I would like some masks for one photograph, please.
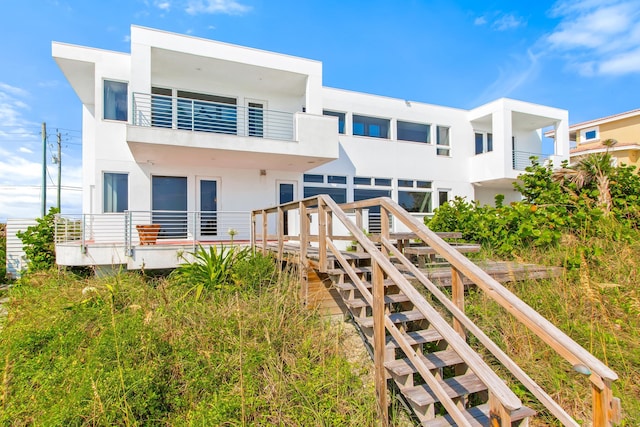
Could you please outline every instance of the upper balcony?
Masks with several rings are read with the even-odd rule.
[[[469,111],[469,120],[473,128],[473,137],[474,155],[470,159],[470,179],[472,183],[488,186],[500,186],[509,185],[521,175],[530,164],[532,156],[536,156],[540,164],[548,160],[558,167],[563,160],[568,159],[569,149],[568,126],[568,111],[509,99],[501,99]],[[545,138],[545,130],[549,128],[554,129],[555,134],[553,139]]]
[[[236,105],[236,98],[215,97],[187,92],[181,92],[186,96],[180,97],[158,94],[132,93],[132,120],[127,129],[127,141],[136,161],[155,164],[220,165],[228,167],[288,170],[302,172],[338,158],[338,129],[335,118],[297,112],[293,113],[265,109],[262,102],[247,102],[247,106]]]

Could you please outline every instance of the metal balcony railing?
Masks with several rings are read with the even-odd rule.
[[[293,113],[270,110],[250,106],[246,107],[229,104],[152,94],[132,93],[132,115],[133,125],[138,126],[163,128],[215,133],[290,141],[294,141],[294,117]]]
[[[147,243],[149,237],[154,239],[153,243],[158,245],[167,244],[196,244],[202,242],[246,242],[250,240],[250,213],[242,211],[128,211],[121,213],[67,215],[57,217],[55,223],[55,244],[71,244],[76,243],[84,247],[88,245],[109,245],[124,246],[129,252],[132,247]],[[146,231],[145,226],[155,225],[155,231]]]
[[[522,151],[515,151],[515,149],[512,153],[512,163],[513,169],[519,171],[523,171],[532,164],[531,157],[536,156],[538,163],[543,164],[551,157],[551,155],[539,153],[535,153]]]

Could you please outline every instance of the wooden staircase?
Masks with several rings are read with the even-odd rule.
[[[395,325],[407,342],[452,401],[461,411],[466,420],[473,426],[489,426],[490,408],[488,401],[488,388],[449,344],[447,336],[459,334],[451,327],[447,334],[442,334],[432,326],[423,313],[415,308],[415,304],[410,297],[401,291],[392,279],[384,282],[384,311],[389,320]],[[454,425],[451,417],[447,415],[439,399],[430,386],[426,384],[411,361],[402,351],[398,342],[391,336],[386,336],[384,345],[386,378],[392,380],[400,393],[420,423],[425,426],[441,426]],[[344,268],[333,257],[330,262],[334,264],[327,271],[327,275],[339,293],[350,315],[360,330],[366,344],[370,349],[370,353],[374,354],[374,327],[373,308],[351,279],[347,270],[351,269],[359,278],[362,284],[368,290],[373,289],[372,278],[371,256],[362,252],[360,257],[353,253]],[[535,415],[535,411],[524,406],[510,412],[511,426],[526,425],[528,417]],[[426,300],[417,302],[424,304]]]
[[[537,413],[524,405],[505,383],[468,343],[469,334],[509,371],[552,414],[564,425],[576,426],[580,425],[464,314],[464,285],[477,286],[575,367],[588,371],[593,399],[592,426],[609,426],[620,420],[619,401],[612,396],[610,384],[618,378],[616,374],[501,285],[493,278],[388,198],[373,199],[339,206],[327,196],[322,195],[272,208],[253,212],[253,246],[275,252],[278,258],[299,263],[303,285],[312,273],[337,294],[339,304],[355,322],[374,360],[375,382],[381,421],[386,426],[388,418],[388,385],[394,385],[420,424],[426,426],[524,426]],[[406,257],[411,252],[441,257],[449,264],[451,295],[447,295],[427,277],[427,273]],[[362,209],[374,207],[380,209],[380,232],[373,236],[363,234]],[[284,213],[290,210],[298,210],[301,231],[294,236],[283,234]],[[362,251],[346,253],[338,248],[337,241],[356,240]],[[426,247],[417,251],[407,251],[407,236],[421,240]],[[394,239],[390,229],[391,219],[410,231]],[[276,234],[269,234],[268,214],[277,216]],[[334,223],[340,223],[351,235],[334,236]],[[318,231],[311,233],[312,214]],[[257,231],[260,217],[262,229]],[[355,212],[350,218],[346,212]]]

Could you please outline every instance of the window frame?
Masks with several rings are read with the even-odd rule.
[[[396,140],[406,142],[413,142],[425,144],[431,144],[431,123],[425,123],[415,122],[403,120],[396,120]],[[407,125],[422,126],[426,127],[426,141],[416,139],[412,139],[406,138],[401,137],[401,125]],[[417,133],[419,131],[413,131],[405,130],[402,132],[413,132]]]
[[[102,171],[102,212],[106,214],[114,214],[123,213],[129,209],[130,200],[129,181],[129,172],[122,172]],[[118,204],[116,199],[116,204],[115,211],[113,207],[107,209],[107,205],[113,206],[113,202],[109,203],[106,202],[107,194],[106,188],[107,184],[107,175],[112,176],[117,176],[124,177],[126,182],[126,194],[125,207],[121,210],[118,209]],[[118,188],[116,188],[116,195],[118,192]]]
[[[587,128],[581,130],[580,133],[580,142],[583,143],[588,143],[600,140],[599,127],[597,126],[593,127]],[[587,134],[593,132],[595,137],[591,138],[587,138]]]
[[[102,102],[102,119],[106,121],[119,122],[128,122],[129,118],[129,82],[122,80],[102,78],[103,89],[102,94],[103,97]],[[113,101],[115,105],[115,109],[113,117],[107,117],[107,100],[109,97],[107,94],[107,83],[114,83],[120,85],[124,85],[126,89],[124,95],[124,117],[118,118],[119,114],[123,111],[117,109],[122,100],[117,98],[117,93],[115,94],[116,98]]]
[[[433,196],[432,181],[405,179],[398,179],[397,192],[398,190],[398,203],[410,213],[413,214],[429,214],[433,213]],[[427,209],[424,211],[416,211],[408,210],[403,204],[401,198],[401,194],[410,194],[413,193],[417,193],[428,194]]]
[[[352,135],[355,136],[389,140],[391,131],[391,119],[358,114],[352,114]],[[362,125],[362,131],[356,132],[356,126]],[[375,135],[375,130],[378,126],[379,135]],[[383,129],[386,125],[386,135],[384,135]],[[357,119],[370,119],[370,121],[362,120]]]
[[[436,128],[436,153],[438,156],[451,157],[451,126],[437,125]],[[446,143],[441,142],[441,129],[447,130],[447,134]]]

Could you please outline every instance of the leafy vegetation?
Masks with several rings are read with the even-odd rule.
[[[28,262],[28,271],[33,272],[49,270],[55,266],[55,246],[54,241],[55,223],[54,225],[55,216],[58,212],[57,208],[51,208],[44,217],[36,219],[37,224],[33,226],[28,227],[25,231],[16,233],[16,236],[22,240],[24,249]]]
[[[522,201],[503,206],[501,196],[496,199],[496,207],[482,206],[457,198],[437,210],[432,220],[426,220],[429,227],[437,231],[460,231],[465,238],[483,244],[483,257],[513,258],[533,263],[566,267],[565,274],[557,278],[508,284],[510,290],[615,371],[620,377],[614,384],[614,395],[621,398],[625,426],[640,425],[640,334],[640,290],[637,279],[640,268],[640,177],[628,166],[613,167],[608,152],[586,158],[571,168],[565,165],[558,171],[534,161],[515,187],[525,197]],[[567,410],[579,420],[591,420],[591,393],[587,377],[574,371],[571,366],[482,292],[472,288],[466,300],[467,312],[474,321]],[[557,425],[552,416],[545,415],[544,408],[514,380],[512,386],[526,404],[542,413],[534,425]]]
[[[64,274],[30,274],[10,290],[9,316],[0,335],[0,425],[301,425],[373,425],[376,411],[372,386],[363,387],[358,367],[347,362],[341,351],[343,332],[324,323],[318,316],[300,305],[296,281],[274,275],[273,260],[267,257],[247,255],[234,261],[232,276],[238,285],[231,288],[204,287],[199,299],[185,297],[185,284],[175,278],[151,280],[140,274],[124,274],[109,278],[87,280]]]
[[[640,224],[640,177],[634,173],[634,167],[624,166],[612,167],[609,153],[602,153],[585,159],[573,167],[564,166],[559,171],[553,172],[552,165],[542,166],[535,159],[514,187],[524,196],[523,200],[506,206],[502,204],[503,196],[496,197],[496,207],[480,205],[458,197],[437,209],[433,218],[425,218],[425,223],[434,231],[461,231],[464,238],[481,243],[484,248],[501,256],[517,257],[521,251],[532,247],[545,248],[557,246],[565,235],[586,237],[607,236],[615,240],[629,241]],[[579,260],[573,259],[568,267],[579,266]]]

